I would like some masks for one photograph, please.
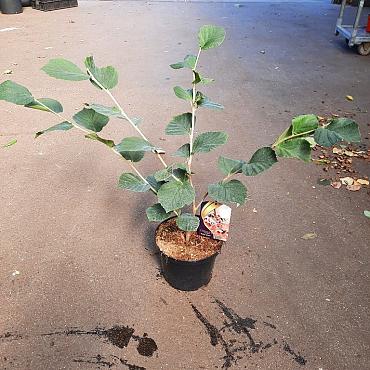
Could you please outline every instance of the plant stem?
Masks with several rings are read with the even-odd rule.
[[[69,123],[79,130],[84,132],[85,134],[89,134],[94,133],[94,132],[84,128],[72,121],[67,119],[60,114],[54,111],[50,108],[35,98],[35,102],[47,109],[49,112],[55,115],[64,121],[65,121]],[[116,149],[112,148],[110,149],[115,153],[120,156],[121,160],[122,159],[129,164],[129,165],[135,172],[144,182],[150,186],[151,191],[155,194],[157,194],[157,192],[150,184],[131,161],[125,159]]]
[[[188,166],[189,176],[189,181],[194,190],[195,188],[192,181],[192,172],[191,170],[193,154],[193,145],[195,125],[196,115],[196,85],[195,81],[196,75],[196,69],[200,55],[201,51],[200,47],[195,61],[194,67],[192,70],[193,79],[192,86],[192,99],[191,106],[192,110],[191,112],[192,116],[191,123],[191,130],[189,136],[189,150]],[[193,201],[193,215],[195,215],[197,208],[195,198]]]
[[[315,130],[315,129],[313,130],[309,130],[309,131],[297,134],[293,134],[284,138],[281,140],[275,142],[272,146],[272,148],[274,148],[278,145],[284,142],[285,141],[295,138],[310,134],[312,134]]]
[[[132,120],[124,110],[122,107],[110,91],[103,86],[94,76],[88,68],[87,67],[87,71],[91,79],[107,94],[114,103],[118,109],[119,109],[121,114],[130,124],[138,133],[143,139],[149,142],[149,140],[148,139],[140,129]],[[167,168],[168,166],[164,160],[161,154],[155,151],[153,151],[154,153],[158,158],[164,167]],[[181,180],[173,174],[170,175],[176,180],[176,181],[181,182]]]

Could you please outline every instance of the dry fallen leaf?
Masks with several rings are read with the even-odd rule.
[[[364,212],[363,212],[366,217],[370,218],[370,211],[368,210],[364,210]]]
[[[334,147],[332,151],[334,155],[335,154],[342,154],[343,152],[343,150],[339,148]]]
[[[352,101],[353,101],[353,97],[351,95],[347,95],[346,98],[347,100]]]
[[[312,233],[308,233],[304,234],[301,238],[305,240],[311,240],[316,238],[317,236],[318,235],[314,232]]]
[[[340,178],[341,183],[344,185],[352,185],[354,183],[354,179],[350,177],[343,177],[345,178]]]
[[[8,69],[4,71],[3,74],[11,74],[14,72],[12,70]]]
[[[355,155],[352,151],[344,150],[343,153],[344,154],[347,156],[352,157]]]
[[[338,182],[332,182],[331,185],[333,188],[337,189],[341,188],[342,184],[340,181],[336,181]]]
[[[347,190],[354,191],[359,191],[361,188],[361,183],[360,185],[357,181],[353,181],[355,182],[351,185],[347,185]]]
[[[253,208],[252,212],[254,213],[258,213],[257,212],[256,208]]]
[[[356,180],[357,182],[358,183],[362,185],[369,185],[369,181],[365,179],[360,179]]]

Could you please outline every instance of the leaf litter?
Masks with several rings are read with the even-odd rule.
[[[358,191],[363,188],[369,188],[369,176],[361,174],[354,168],[354,164],[359,163],[359,161],[365,161],[365,165],[370,164],[370,150],[363,145],[356,146],[351,144],[349,145],[337,145],[331,149],[317,145],[313,148],[314,154],[313,162],[324,167],[321,169],[329,175],[318,179],[317,183],[325,186],[330,184],[332,188],[337,189],[344,187],[349,191]],[[334,118],[337,115],[333,115]]]

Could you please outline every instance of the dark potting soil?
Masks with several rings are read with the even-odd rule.
[[[156,234],[156,243],[159,249],[167,256],[177,260],[188,261],[198,261],[211,256],[220,251],[223,244],[223,242],[219,240],[214,240],[197,234],[197,232],[189,232],[190,236],[188,243],[185,238],[185,232],[179,229],[176,224],[176,219],[172,218],[162,223],[158,228]]]

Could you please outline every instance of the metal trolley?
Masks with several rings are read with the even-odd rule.
[[[346,0],[342,0],[339,16],[337,20],[336,29],[335,35],[341,35],[346,38],[347,42],[350,47],[355,46],[357,47],[357,50],[360,55],[370,55],[370,33],[366,31],[366,27],[359,26],[361,15],[364,5],[364,0],[360,0],[358,6],[357,15],[356,13],[355,21],[353,25],[342,25],[343,17],[346,4]]]

